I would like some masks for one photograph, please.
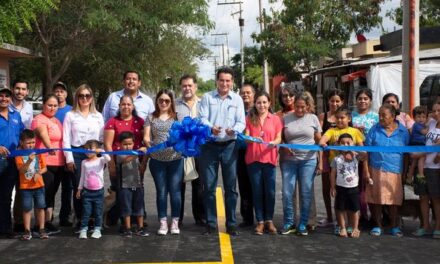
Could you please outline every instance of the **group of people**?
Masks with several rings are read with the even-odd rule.
[[[21,240],[30,240],[35,233],[43,239],[61,231],[53,224],[56,193],[61,185],[61,207],[59,215],[59,226],[72,226],[70,219],[72,202],[80,239],[87,239],[89,228],[93,228],[92,238],[98,239],[102,236],[104,192],[104,171],[107,167],[112,191],[116,192],[116,208],[123,236],[149,236],[145,227],[144,176],[148,166],[155,183],[157,212],[159,224],[157,235],[179,234],[184,214],[185,176],[195,170],[200,177],[191,179],[192,191],[192,213],[196,224],[205,227],[204,234],[208,235],[217,231],[216,191],[220,165],[225,198],[227,232],[233,236],[239,235],[239,227],[255,226],[255,234],[296,234],[305,235],[316,226],[329,226],[334,224],[331,196],[335,198],[334,207],[336,214],[335,234],[344,237],[360,237],[359,223],[370,219],[375,223],[369,234],[378,236],[383,233],[383,205],[389,206],[388,214],[392,236],[402,236],[397,208],[403,203],[403,177],[409,158],[402,153],[336,151],[322,152],[305,148],[278,147],[277,144],[369,146],[435,145],[440,143],[440,102],[434,104],[432,114],[422,107],[414,108],[415,123],[409,115],[399,111],[399,100],[396,94],[386,95],[378,113],[371,111],[372,92],[364,88],[356,93],[356,111],[347,110],[345,94],[336,88],[327,93],[328,110],[317,116],[313,97],[310,93],[287,87],[281,89],[278,97],[281,110],[274,113],[270,95],[265,92],[256,92],[252,85],[244,85],[238,94],[233,91],[234,73],[230,68],[219,68],[216,77],[217,88],[197,98],[197,78],[192,75],[183,75],[180,80],[181,97],[176,98],[172,90],[161,89],[153,100],[141,91],[141,75],[134,71],[125,72],[123,79],[124,88],[111,94],[106,101],[101,115],[96,109],[93,90],[86,84],[79,86],[74,93],[72,107],[66,103],[67,87],[60,81],[53,86],[53,94],[44,96],[42,113],[34,117],[25,99],[28,93],[27,82],[19,80],[13,83],[12,89],[0,88],[0,234],[14,235],[11,211],[14,186],[16,190],[14,206],[14,227],[23,226]],[[438,153],[413,153],[408,176],[415,181],[422,211],[422,224],[413,234],[420,236],[430,234],[440,239],[440,221],[431,229],[429,221],[429,210],[432,203],[435,217],[440,218],[440,157]],[[172,124],[187,116],[197,117],[210,128],[214,140],[202,145],[200,156],[193,159],[184,157],[170,146],[146,155],[105,155],[103,151],[134,150],[143,152],[166,141]],[[283,224],[279,231],[273,223],[276,188],[276,168],[279,164],[282,177]],[[322,175],[322,188],[327,217],[317,224],[314,188],[315,175]],[[32,149],[63,148],[73,151],[52,151],[37,155]],[[244,222],[237,224],[236,207],[239,192],[241,197],[240,211]],[[26,155],[14,157],[7,156],[15,149],[29,150]],[[238,136],[241,132],[262,142],[243,141]],[[35,230],[31,229],[31,211],[35,210]],[[168,217],[168,195],[171,207],[171,217]],[[238,179],[239,191],[235,190]]]

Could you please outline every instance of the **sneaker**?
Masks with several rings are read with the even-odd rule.
[[[87,239],[87,230],[81,230],[79,234],[79,239]]]
[[[97,229],[94,229],[93,234],[92,232],[91,238],[98,239],[100,239],[102,237],[101,230]]]
[[[168,225],[167,220],[166,218],[162,218],[160,221],[160,227],[157,232],[158,235],[166,235],[168,232]]]
[[[32,232],[28,230],[29,231],[25,231],[25,232],[20,238],[20,240],[24,241],[28,241],[32,239]]]
[[[172,235],[176,235],[180,234],[179,223],[179,218],[173,218],[172,221],[170,232]]]
[[[48,235],[53,235],[57,234],[61,232],[61,230],[57,228],[50,222],[46,222],[45,225],[46,233],[47,231]]]
[[[40,229],[39,232],[39,238],[42,239],[48,239],[49,237],[49,236],[45,229]]]
[[[146,232],[144,228],[141,228],[137,230],[135,234],[135,235],[143,237],[149,236],[149,233],[147,231]]]
[[[263,235],[264,231],[264,224],[263,222],[259,222],[254,230],[254,234],[257,235]]]
[[[280,234],[284,235],[296,233],[296,229],[295,225],[290,225],[286,224],[282,227],[284,228],[280,231]]]
[[[132,231],[129,229],[125,229],[124,227],[124,231],[120,234],[123,236],[128,238],[132,238]]]
[[[236,227],[237,226],[230,226],[226,228],[226,232],[231,236],[239,236],[239,233]]]
[[[306,236],[308,235],[308,231],[305,225],[301,224],[299,226],[298,225],[297,234],[302,236]]]

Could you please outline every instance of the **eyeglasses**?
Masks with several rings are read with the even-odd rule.
[[[290,97],[291,98],[295,97],[294,96],[293,94],[282,94],[282,98],[284,98],[285,99]]]
[[[80,99],[88,99],[86,100],[91,99],[92,95],[90,94],[79,94],[78,97]]]
[[[165,99],[159,98],[158,101],[159,104],[164,104],[162,103],[169,104],[170,104],[171,100],[169,99]]]

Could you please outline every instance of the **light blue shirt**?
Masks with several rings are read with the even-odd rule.
[[[23,101],[23,106],[20,110],[16,108],[12,102],[10,103],[9,108],[11,110],[13,110],[19,113],[21,117],[21,120],[25,127],[25,128],[30,129],[33,118],[33,109],[32,104],[26,101]]]
[[[217,141],[226,141],[236,139],[236,136],[228,136],[225,132],[226,128],[231,128],[237,133],[242,133],[245,128],[245,114],[244,105],[241,97],[230,90],[226,97],[223,100],[216,89],[205,94],[202,98],[200,105],[199,115],[203,123],[212,128],[214,126],[221,127],[221,133],[216,137]]]
[[[394,121],[398,124],[398,128],[389,136],[387,135],[385,130],[379,123],[373,126],[366,137],[365,145],[372,146],[380,146],[384,147],[393,146],[405,146],[409,144],[409,134],[407,128],[401,124],[397,121]],[[369,165],[376,169],[379,169],[386,172],[398,173],[402,173],[403,167],[403,157],[404,153],[391,153],[373,152],[369,152]]]
[[[353,127],[358,128],[363,128],[363,130],[361,129],[362,130],[364,135],[367,135],[369,131],[373,126],[379,122],[379,115],[373,111],[369,111],[368,113],[364,115],[360,115],[358,112],[354,111],[352,113],[352,121]]]
[[[103,116],[105,123],[111,118],[116,116],[119,109],[120,98],[124,95],[124,89],[111,93],[107,99],[104,106],[103,111]],[[138,116],[145,120],[148,115],[154,112],[155,107],[151,98],[145,94],[138,90],[138,94],[134,101],[134,105]]]

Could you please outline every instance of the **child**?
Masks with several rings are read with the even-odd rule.
[[[410,145],[417,146],[425,145],[425,136],[428,132],[427,129],[426,124],[428,117],[428,112],[426,107],[418,106],[413,109],[413,114],[415,121],[410,131]],[[413,178],[416,166],[418,166],[419,175],[423,175],[424,157],[424,153],[413,153],[409,156],[411,156],[411,163],[407,177],[407,181],[411,181]]]
[[[21,238],[22,240],[26,241],[31,239],[32,235],[30,227],[31,223],[31,213],[34,203],[34,208],[36,223],[39,228],[39,237],[42,239],[48,239],[49,237],[45,230],[45,194],[43,176],[41,175],[47,171],[46,165],[43,156],[32,153],[27,156],[19,156],[15,158],[16,165],[19,172],[19,187],[22,200],[23,220],[25,231]],[[35,134],[32,130],[26,129],[22,131],[20,138],[20,149],[34,149],[36,140],[35,138]]]
[[[143,156],[142,165],[140,163],[137,155],[116,155],[117,174],[120,181],[121,187],[119,191],[118,200],[121,212],[121,216],[124,220],[125,229],[123,235],[127,237],[132,237],[131,224],[131,215],[136,216],[138,230],[134,233],[139,236],[147,236],[150,234],[144,230],[144,202],[143,175],[145,171],[147,159],[147,156]],[[119,135],[119,140],[122,150],[133,150],[135,137],[133,133],[126,130]]]
[[[349,151],[343,151],[334,158],[331,164],[331,178],[330,176],[331,193],[332,197],[335,197],[335,208],[337,220],[340,229],[339,236],[344,237],[348,237],[345,221],[346,214],[348,214],[348,220],[349,224],[353,229],[351,236],[355,238],[358,238],[360,234],[360,230],[358,228],[360,204],[360,194],[358,185],[359,183],[358,164],[359,164],[356,153]],[[340,135],[338,141],[339,145],[347,146],[351,146],[354,144],[352,135],[345,133]]]
[[[82,199],[83,208],[79,239],[87,239],[88,222],[93,210],[94,213],[95,227],[91,237],[97,239],[101,238],[101,231],[103,215],[104,187],[104,181],[103,177],[105,164],[110,161],[110,156],[105,154],[98,157],[98,153],[103,152],[103,150],[99,148],[101,144],[98,140],[89,140],[84,144],[84,148],[96,152],[94,153],[86,153],[87,159],[83,160],[81,166],[81,176],[76,197],[78,199]]]

